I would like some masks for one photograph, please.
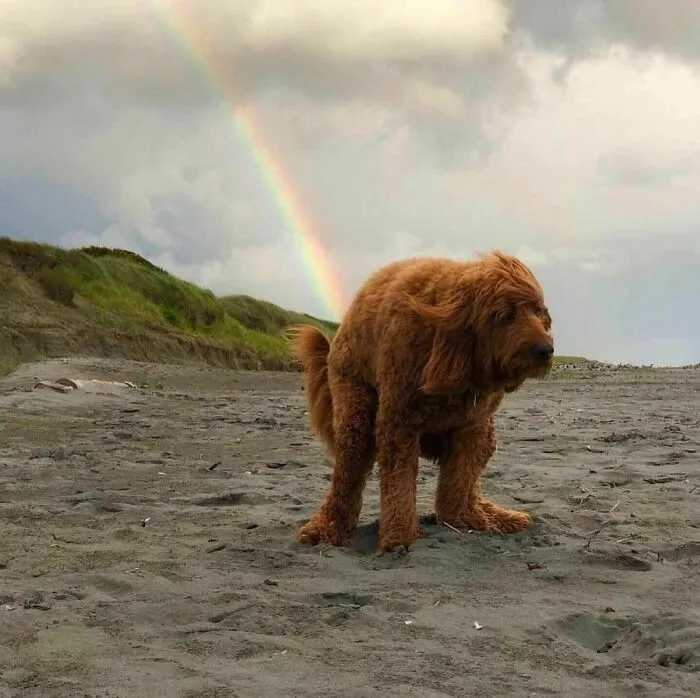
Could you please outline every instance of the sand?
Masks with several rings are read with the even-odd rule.
[[[241,697],[500,696],[700,696],[700,370],[592,371],[575,377],[532,382],[507,399],[498,419],[499,450],[488,470],[483,488],[498,503],[531,511],[536,519],[528,530],[512,537],[457,532],[432,524],[407,556],[376,555],[377,478],[370,480],[357,538],[351,548],[307,547],[294,542],[296,530],[319,506],[331,469],[321,445],[308,431],[300,374],[254,373],[77,358],[26,365],[0,384],[0,697]],[[434,466],[423,463],[419,483],[419,510],[429,515],[435,482]],[[134,386],[90,383],[64,393],[34,384],[60,378],[133,382]]]

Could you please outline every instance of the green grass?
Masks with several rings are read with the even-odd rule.
[[[560,356],[555,355],[555,365],[561,365],[563,364],[577,366],[582,366],[587,364],[592,363],[591,360],[584,357],[576,356],[568,356],[564,355]]]
[[[220,300],[228,314],[245,326],[269,334],[275,334],[291,324],[309,323],[315,324],[332,333],[338,329],[338,323],[318,319],[308,315],[285,310],[276,305],[266,301],[256,299],[246,295],[225,296]]]
[[[122,345],[130,343],[139,345],[138,354],[162,354],[168,337],[170,347],[189,345],[194,353],[205,358],[217,355],[220,363],[264,367],[286,368],[295,365],[283,334],[289,325],[301,323],[313,324],[332,334],[339,325],[304,314],[286,310],[274,304],[242,295],[219,298],[210,291],[175,277],[135,253],[125,250],[92,247],[77,249],[68,249],[0,237],[0,321],[12,321],[18,315],[25,314],[25,339],[32,325],[62,325],[67,333],[71,326],[79,327],[93,338],[92,344],[104,344],[108,354],[110,341]],[[0,343],[0,356],[17,353],[19,348]],[[27,317],[27,308],[36,308],[36,315]]]

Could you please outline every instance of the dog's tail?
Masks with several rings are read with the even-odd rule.
[[[332,455],[334,447],[333,418],[333,406],[328,375],[328,356],[330,349],[330,340],[319,328],[309,325],[298,325],[287,329],[287,334],[294,353],[303,364],[306,374],[306,388],[308,409],[311,428],[320,436]]]

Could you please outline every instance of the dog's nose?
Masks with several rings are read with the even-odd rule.
[[[533,354],[535,359],[539,362],[547,362],[552,356],[554,352],[554,347],[550,344],[538,344],[533,347]]]

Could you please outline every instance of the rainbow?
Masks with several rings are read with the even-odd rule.
[[[161,12],[168,27],[185,54],[197,67],[216,94],[230,106],[233,125],[248,147],[263,183],[291,233],[292,239],[310,278],[316,293],[330,319],[339,320],[345,305],[343,292],[332,263],[322,244],[311,214],[286,172],[280,158],[266,142],[265,134],[257,122],[254,111],[245,105],[237,104],[229,76],[201,25],[191,11],[180,0],[154,0],[154,4]]]

